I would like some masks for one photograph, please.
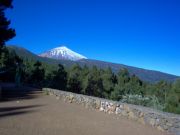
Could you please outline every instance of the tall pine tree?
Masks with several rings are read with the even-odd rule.
[[[4,80],[9,81],[15,80],[14,79],[14,74],[15,68],[12,67],[15,67],[14,64],[15,61],[12,61],[12,57],[9,53],[9,52],[5,46],[5,42],[9,40],[15,36],[15,30],[10,28],[9,29],[10,21],[6,18],[5,14],[5,10],[9,8],[12,8],[12,0],[0,0],[0,81]],[[13,66],[9,66],[12,65],[13,63]],[[6,65],[7,64],[9,65]]]
[[[73,65],[69,72],[68,79],[68,90],[72,92],[79,93],[81,93],[82,89],[82,84],[81,75],[82,69],[78,64],[74,64],[76,65]]]
[[[15,30],[11,28],[9,28],[10,22],[5,16],[5,10],[8,8],[12,8],[12,0],[0,0],[0,52],[1,54],[1,50],[5,44],[5,42],[14,37],[15,35]]]

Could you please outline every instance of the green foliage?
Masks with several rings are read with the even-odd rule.
[[[6,47],[2,47],[0,51],[1,51],[0,56],[0,65],[1,69],[4,68],[6,68],[7,67],[6,63],[8,62],[9,56],[10,58],[9,52]]]
[[[103,97],[108,98],[110,98],[111,93],[114,89],[114,75],[110,67],[109,68],[105,70],[105,71],[100,74],[102,74],[101,78],[102,77],[104,92],[103,93]]]
[[[90,68],[89,70],[88,66],[85,65],[82,69],[81,74],[82,88],[81,92],[82,94],[86,94],[86,89],[88,81],[88,75],[90,72]]]
[[[15,58],[16,62],[16,69],[15,73],[16,71],[15,76],[15,80],[16,86],[18,86],[19,87],[21,83],[22,80],[21,79],[23,72],[24,64],[23,66],[23,61],[20,57],[16,56]]]
[[[133,77],[132,75],[128,84],[128,93],[142,95],[144,95],[143,88],[142,90],[143,82],[135,75],[133,75]]]
[[[178,80],[174,83],[173,84],[171,91],[168,92],[167,96],[167,100],[165,108],[165,111],[176,113],[180,114],[180,80]]]
[[[82,69],[78,64],[74,64],[76,65],[73,65],[69,72],[68,79],[68,90],[72,92],[79,93],[81,93],[82,89],[82,78],[81,80]]]
[[[130,80],[130,76],[128,71],[126,70],[128,69],[120,69],[120,70],[117,76],[117,84],[115,84],[114,92],[113,90],[111,93],[111,94],[110,98],[114,100],[119,100],[123,97],[122,96],[130,92],[126,91],[128,90],[127,87]]]
[[[86,78],[85,90],[85,94],[93,96],[102,97],[103,97],[102,92],[103,94],[103,84],[102,79],[100,73],[100,72],[97,68],[96,66],[93,66]]]
[[[96,65],[97,67],[102,69],[104,70],[111,66],[113,73],[117,74],[119,70],[120,69],[125,68],[129,71],[131,75],[134,74],[139,77],[140,77],[141,80],[151,83],[155,83],[159,81],[160,80],[164,79],[169,82],[171,82],[175,81],[178,77],[176,76],[163,73],[159,72],[146,70],[137,68],[131,67],[125,65],[117,64],[106,62],[94,60],[88,60],[90,59],[77,61],[60,60],[52,59],[48,58],[40,57],[27,50],[24,48],[17,46],[8,46],[8,49],[13,50],[17,53],[17,55],[24,59],[31,59],[29,60],[37,61],[37,60],[41,61],[43,65],[51,65],[47,67],[57,67],[59,63],[63,65],[66,68],[70,68],[72,65],[77,63],[82,67],[85,65],[89,67],[90,68],[93,66],[91,65]]]
[[[14,51],[10,52],[8,50],[5,46],[3,48],[2,46],[2,51],[0,55],[0,81],[7,81],[12,82],[14,81],[16,72],[17,64],[19,64],[20,60],[20,59],[16,54]]]
[[[167,94],[168,92],[171,88],[169,84],[165,81],[161,81],[156,84],[155,85],[156,89],[155,94],[156,98],[157,96],[160,102],[161,103],[165,103],[167,99]]]
[[[172,89],[174,92],[175,93],[177,94],[177,97],[180,102],[180,79],[178,80],[173,84]]]
[[[124,95],[124,93],[125,89],[118,84],[116,84],[113,91],[111,92],[110,99],[117,101],[121,100],[123,95]]]
[[[6,69],[6,72],[2,75],[1,73],[1,79],[5,81],[14,81],[14,77],[21,76],[22,83],[31,84],[38,86],[56,88],[56,89],[72,91],[72,92],[111,99],[118,101],[134,104],[146,106],[156,109],[176,113],[180,114],[180,82],[179,80],[172,84],[165,81],[161,81],[154,84],[144,82],[134,75],[130,75],[127,69],[121,69],[117,75],[113,73],[110,68],[103,70],[104,69],[99,69],[95,66],[91,68],[87,66],[82,67],[79,65],[74,65],[69,69],[65,69],[63,65],[55,66],[57,65],[50,65],[46,63],[42,63],[34,60],[35,59],[28,59],[24,58],[23,61],[18,57],[14,51],[8,51],[4,46],[4,50],[1,54],[0,65],[2,69]]]
[[[58,70],[56,71],[54,71],[53,70],[52,75],[48,76],[50,77],[48,78],[52,80],[50,85],[53,89],[54,88],[62,90],[66,90],[67,84],[67,72],[65,70],[63,65],[59,64],[58,66]]]
[[[40,85],[41,86],[44,80],[45,75],[45,71],[43,67],[42,68],[42,63],[38,61],[34,63],[31,77],[31,81],[33,84]]]

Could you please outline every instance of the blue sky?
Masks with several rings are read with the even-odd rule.
[[[91,59],[96,59],[129,65],[149,69],[156,70],[173,74],[180,76],[180,0],[101,0],[14,0],[13,3],[14,8],[6,12],[8,17],[11,21],[11,27],[15,28],[17,36],[6,44],[12,44],[24,47],[37,54],[49,49],[59,46],[64,45],[73,50]]]

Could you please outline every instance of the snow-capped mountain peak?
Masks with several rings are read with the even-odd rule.
[[[39,56],[44,57],[58,59],[62,59],[76,61],[82,59],[87,59],[86,57],[71,50],[65,46],[60,46],[62,47],[57,47],[55,48],[45,52],[39,55]]]

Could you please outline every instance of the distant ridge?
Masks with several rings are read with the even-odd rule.
[[[34,60],[38,60],[44,63],[46,63],[52,65],[58,65],[59,63],[67,67],[69,67],[73,65],[74,64],[78,64],[81,66],[88,65],[86,66],[91,67],[94,65],[98,67],[99,68],[105,69],[106,68],[111,67],[113,72],[117,73],[120,70],[118,69],[124,68],[128,69],[128,70],[132,76],[134,74],[136,75],[141,79],[147,82],[155,83],[161,80],[166,80],[164,81],[172,82],[180,78],[179,76],[169,74],[157,71],[144,69],[120,64],[113,63],[96,60],[84,59],[77,60],[75,61],[64,59],[59,59],[61,60],[51,58],[41,57],[21,47],[15,46],[8,46],[9,50],[14,51],[21,57],[24,59]]]

